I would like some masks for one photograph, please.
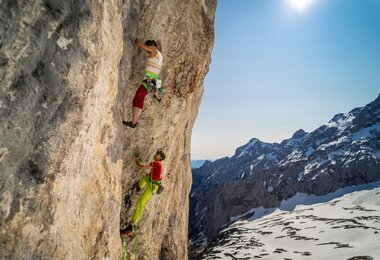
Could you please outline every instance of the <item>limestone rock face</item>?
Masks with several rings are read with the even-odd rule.
[[[167,158],[164,162],[164,193],[151,197],[142,218],[139,235],[123,247],[136,259],[187,259],[188,195],[191,183],[190,154],[190,135],[203,91],[203,80],[209,66],[214,34],[213,25],[216,0],[196,0],[188,1],[166,0],[157,1],[123,0],[96,1],[82,0],[73,1],[55,0],[2,0],[0,4],[0,233],[0,255],[5,259],[121,259],[123,245],[119,232],[133,213],[136,200],[132,187],[142,173],[131,160],[131,153],[135,145],[139,147],[146,162],[150,161],[158,147],[166,149]],[[161,74],[164,89],[162,102],[156,102],[150,95],[146,99],[145,108],[136,129],[125,129],[120,121],[131,117],[131,101],[143,74],[147,54],[136,48],[134,41],[136,37],[143,40],[156,39],[161,42],[164,64]]]

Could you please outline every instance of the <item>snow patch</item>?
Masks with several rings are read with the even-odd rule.
[[[322,203],[306,206],[299,206],[292,212],[283,212],[277,209],[269,209],[272,214],[265,214],[259,219],[254,217],[267,210],[262,208],[252,209],[251,213],[255,213],[253,220],[237,221],[230,227],[222,231],[224,235],[221,241],[216,241],[214,246],[208,249],[204,259],[252,259],[260,258],[267,259],[348,259],[354,257],[367,255],[375,258],[380,255],[379,239],[380,223],[380,209],[379,196],[380,190],[378,181],[377,188],[366,187],[373,190],[364,190],[350,193],[328,203]]]
[[[317,150],[321,150],[323,151],[327,149],[325,148],[334,147],[335,147],[341,144],[345,143],[350,142],[350,138],[346,137],[348,136],[344,136],[335,141],[325,144],[320,145]]]
[[[243,218],[245,218],[245,216],[250,216],[247,220],[247,221],[251,221],[262,218],[262,217],[272,213],[277,209],[275,208],[266,208],[261,207],[257,208],[253,208],[243,214],[238,215],[236,216],[230,217],[230,223],[233,222],[234,222]]]
[[[298,181],[302,180],[305,174],[305,172],[303,171],[299,173],[297,179]]]
[[[271,184],[271,179],[270,182],[267,186],[267,184],[265,180],[264,182],[264,186],[269,194],[270,193],[273,191],[273,188]]]
[[[257,139],[253,139],[243,150],[236,158],[236,159],[240,157],[246,153],[248,149],[258,142],[258,141]]]
[[[322,196],[310,195],[303,193],[298,193],[294,196],[287,200],[283,200],[280,205],[280,209],[286,211],[291,211],[295,209],[299,205],[309,205],[327,202],[344,195],[350,193],[358,191],[374,189],[380,187],[380,181],[376,181],[378,182],[364,184],[360,185],[356,185],[340,188],[333,192]]]
[[[340,134],[352,125],[352,121],[354,120],[355,116],[350,113],[345,113],[341,115],[340,114],[340,118],[336,120],[332,120],[328,123],[324,125],[328,128],[337,128],[339,134]]]
[[[373,138],[375,134],[380,132],[380,124],[376,124],[371,126],[360,130],[352,134],[352,138],[354,141],[359,143],[367,140]]]
[[[282,181],[283,174],[280,174],[277,185],[278,186]]]
[[[305,154],[307,158],[316,150],[310,146],[309,146],[307,151],[306,154]]]
[[[304,175],[306,175],[312,172],[317,169],[322,165],[329,161],[330,160],[324,159],[325,160],[317,159],[313,161],[305,166],[304,171]]]
[[[277,156],[273,153],[268,154],[266,157],[268,160],[274,161],[277,161]]]
[[[293,152],[280,162],[281,167],[282,166],[286,166],[292,163],[300,161],[304,159],[303,152],[297,149],[293,151]]]

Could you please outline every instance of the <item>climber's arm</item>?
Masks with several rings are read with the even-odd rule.
[[[135,42],[138,47],[145,50],[150,53],[151,58],[152,57],[155,57],[157,54],[157,50],[156,48],[152,46],[148,46],[146,45],[138,39],[136,38]]]
[[[151,169],[152,167],[152,165],[147,165],[143,164],[140,162],[135,158],[135,162],[139,168],[144,169]]]

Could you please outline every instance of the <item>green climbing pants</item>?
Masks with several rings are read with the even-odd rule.
[[[142,215],[145,205],[152,195],[152,194],[156,192],[158,188],[158,186],[154,184],[150,181],[150,175],[145,175],[144,177],[140,178],[138,185],[139,185],[140,191],[140,192],[143,191],[142,194],[140,193],[139,199],[137,203],[136,209],[132,220],[134,225],[137,225]],[[146,187],[145,191],[143,189]]]

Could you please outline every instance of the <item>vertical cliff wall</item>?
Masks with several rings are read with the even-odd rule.
[[[122,253],[122,243],[118,231],[131,216],[137,199],[131,188],[141,174],[131,160],[131,150],[136,146],[140,147],[144,159],[148,163],[157,147],[165,148],[168,156],[164,163],[164,193],[152,197],[142,217],[140,234],[125,246],[136,259],[186,259],[187,252],[188,195],[191,181],[190,164],[190,141],[191,131],[203,91],[203,80],[208,69],[213,41],[213,23],[216,0],[202,0],[182,1],[172,0],[152,1],[128,0],[90,1],[37,0],[27,1],[0,1],[0,252],[4,259],[77,259],[100,258],[119,259]],[[164,61],[162,75],[164,90],[161,104],[147,96],[145,109],[136,129],[125,129],[120,122],[131,117],[131,99],[144,72],[146,53],[138,50],[133,42],[136,37],[143,40],[156,39],[161,42]]]

